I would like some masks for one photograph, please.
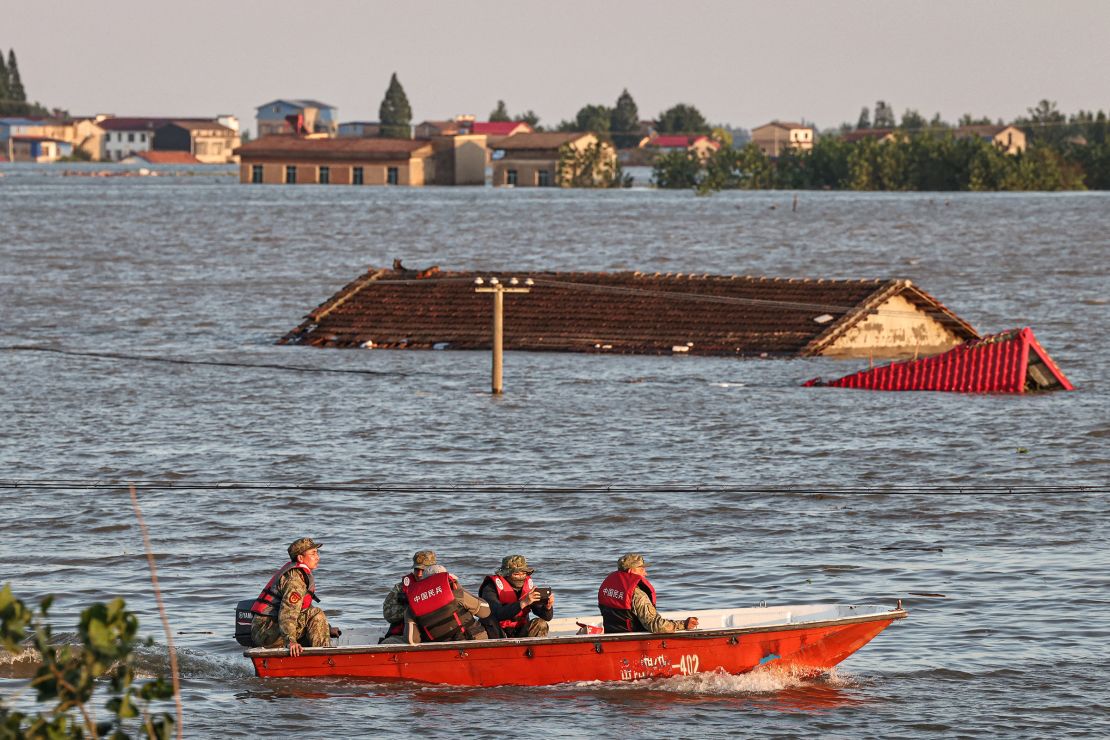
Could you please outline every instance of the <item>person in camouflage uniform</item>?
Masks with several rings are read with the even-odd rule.
[[[479,597],[490,605],[491,615],[482,621],[490,638],[546,637],[549,631],[549,622],[553,617],[554,595],[550,591],[544,600],[540,602],[540,593],[533,585],[531,576],[535,569],[530,567],[524,555],[511,555],[503,558],[499,570],[484,579],[479,590]]]
[[[325,647],[329,645],[329,637],[340,633],[330,627],[323,609],[310,604],[315,598],[314,581],[310,573],[318,567],[320,544],[305,536],[290,544],[287,552],[294,567],[284,566],[266,588],[255,605],[255,615],[251,627],[251,637],[256,646],[269,648],[288,647],[292,656],[300,656],[303,647]],[[260,606],[270,614],[260,613]]]
[[[632,586],[631,601],[627,607],[632,623],[630,630],[621,629],[616,631],[645,631],[653,633],[667,633],[696,629],[698,625],[698,617],[689,617],[684,620],[670,620],[660,616],[654,603],[654,589],[647,580],[647,565],[642,555],[635,553],[630,553],[621,557],[617,563],[618,570],[609,576],[603,584],[599,594],[599,604],[607,589],[621,582],[617,575],[626,574],[633,577],[627,581],[633,583],[638,580],[648,585],[651,594],[642,586]],[[606,632],[614,631],[607,616]],[[602,612],[604,616],[605,609],[603,604]]]
[[[404,633],[404,623],[408,604],[403,588],[403,584],[399,581],[390,591],[384,601],[382,609],[384,619],[388,622],[390,626],[386,636],[379,643],[407,643]],[[436,564],[436,555],[434,551],[428,550],[422,550],[415,553],[413,557],[413,574],[418,581],[421,577],[425,569]]]

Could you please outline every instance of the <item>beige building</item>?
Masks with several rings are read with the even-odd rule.
[[[751,141],[759,147],[767,156],[778,157],[788,146],[802,151],[812,149],[814,142],[814,131],[812,127],[797,123],[774,121],[753,129],[751,135]]]
[[[399,185],[421,186],[430,180],[427,170],[432,169],[433,148],[430,142],[419,140],[372,138],[314,138],[286,135],[264,137],[241,145],[235,152],[240,158],[240,183],[264,184]]]
[[[434,169],[427,177],[427,183],[438,185],[470,185],[485,186],[485,181],[488,152],[485,135],[471,134],[458,134],[445,136],[434,136],[430,138],[434,153],[433,163]]]
[[[238,132],[213,120],[173,120],[155,129],[152,149],[156,151],[173,151],[186,152],[194,156],[201,164],[220,164],[238,161],[232,152],[242,143]]]
[[[1000,148],[1007,154],[1014,155],[1026,150],[1026,137],[1024,132],[1012,125],[987,125],[971,125],[958,127],[954,132],[955,138],[972,138],[976,137],[990,141]]]
[[[507,137],[499,143],[492,155],[493,167],[493,185],[498,186],[557,186],[561,181],[559,167],[563,152],[567,149],[582,153],[593,145],[601,144],[605,158],[615,167],[617,154],[609,143],[603,143],[592,133],[553,133],[522,133]],[[564,177],[569,177],[570,173],[563,172]]]

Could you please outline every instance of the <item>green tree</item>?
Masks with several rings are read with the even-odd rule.
[[[609,133],[611,125],[611,109],[603,105],[586,105],[579,110],[575,119],[575,131],[584,132],[591,132],[602,135]]]
[[[856,128],[858,130],[871,128],[870,110],[867,106],[863,106],[857,121]]]
[[[5,100],[8,100],[10,94],[9,83],[9,76],[7,67],[3,55],[2,50],[0,50],[0,111]]]
[[[8,69],[8,77],[9,99],[22,103],[26,103],[27,99],[19,71],[14,49],[9,50],[7,69]]]
[[[1027,109],[1028,117],[1023,119],[1019,119],[1019,123],[1026,132],[1030,144],[1041,143],[1053,146],[1059,146],[1072,134],[1065,125],[1067,121],[1065,115],[1058,110],[1056,102],[1043,99],[1036,106]]]
[[[532,110],[530,109],[517,115],[516,120],[526,123],[531,126],[535,130],[542,130],[539,125],[540,117]]]
[[[654,160],[651,181],[656,187],[664,189],[688,189],[696,187],[699,182],[699,175],[702,169],[702,164],[694,153],[687,150],[676,150],[660,155]]]
[[[629,187],[632,181],[631,176],[625,176],[611,146],[602,141],[596,141],[583,149],[578,149],[566,143],[561,147],[556,180],[560,187],[596,188]]]
[[[495,108],[489,115],[489,122],[508,122],[512,121],[505,103],[503,100],[498,100]]]
[[[637,105],[627,89],[623,89],[621,94],[618,98],[610,116],[610,130],[613,135],[614,144],[619,148],[630,148],[636,146],[639,142],[639,114]]]
[[[0,737],[27,738],[61,738],[106,737],[125,740],[133,727],[142,737],[167,739],[174,733],[175,721],[169,714],[151,714],[150,702],[173,697],[173,687],[161,676],[143,684],[135,683],[134,648],[141,644],[137,637],[138,621],[118,597],[107,604],[96,603],[81,612],[77,633],[81,646],[56,645],[48,619],[52,597],[43,598],[36,615],[12,594],[7,583],[0,591],[0,645],[13,654],[22,653],[25,637],[40,655],[39,666],[30,684],[39,703],[51,703],[53,707],[33,715],[13,710],[0,699]],[[111,719],[96,722],[89,707],[97,687],[106,685],[109,697],[105,705]]]
[[[731,131],[723,127],[719,126],[713,128],[710,133],[710,138],[719,143],[722,147],[729,148],[733,146],[734,139]]]
[[[711,128],[698,109],[694,106],[680,103],[661,113],[658,119],[656,128],[659,133],[682,134],[708,134]]]
[[[988,116],[974,117],[969,113],[965,113],[960,118],[958,122],[958,126],[985,125],[990,125],[992,122]]]
[[[395,71],[391,77],[389,85],[379,109],[379,119],[381,123],[381,136],[389,138],[410,138],[412,113],[409,102]]]
[[[928,124],[925,118],[915,109],[906,109],[902,117],[900,128],[907,130],[919,130],[927,128]]]

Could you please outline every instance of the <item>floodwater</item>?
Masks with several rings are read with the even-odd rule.
[[[82,605],[122,594],[157,644],[143,653],[144,671],[166,670],[167,661],[141,540],[126,492],[92,482],[173,481],[180,489],[139,487],[183,670],[186,734],[191,737],[477,735],[511,731],[503,718],[527,720],[527,733],[554,737],[747,735],[860,737],[1110,735],[1107,652],[1110,630],[1108,301],[1110,194],[909,194],[801,193],[794,211],[791,192],[725,193],[701,199],[688,192],[241,186],[228,174],[123,178],[60,177],[62,167],[0,167],[0,458],[3,580],[29,603],[55,593],[55,628],[70,633]],[[369,265],[388,266],[396,256],[413,268],[475,269],[525,277],[529,270],[640,270],[795,277],[910,278],[984,333],[1029,325],[1078,390],[1037,396],[898,395],[800,386],[804,379],[857,371],[860,361],[506,354],[504,397],[489,396],[489,353],[317,349],[273,346],[304,314]],[[523,552],[555,593],[557,615],[594,612],[597,585],[623,551],[643,551],[666,609],[815,602],[904,603],[910,613],[824,679],[802,682],[775,674],[735,677],[705,674],[654,682],[482,690],[330,680],[256,680],[230,635],[233,603],[257,593],[294,538],[307,533],[324,542],[318,581],[334,625],[368,626],[414,550],[430,547],[472,588],[507,554]],[[27,708],[25,659],[0,658],[0,693]],[[17,489],[16,480],[55,484]]]

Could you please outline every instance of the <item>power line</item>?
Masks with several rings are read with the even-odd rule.
[[[413,375],[409,372],[295,366],[272,363],[252,363],[206,360],[192,360],[179,358],[104,352],[87,352],[36,346],[15,345],[0,347],[4,351],[40,352],[87,358],[166,363],[171,364],[270,369],[310,373],[333,373],[396,377]]]

